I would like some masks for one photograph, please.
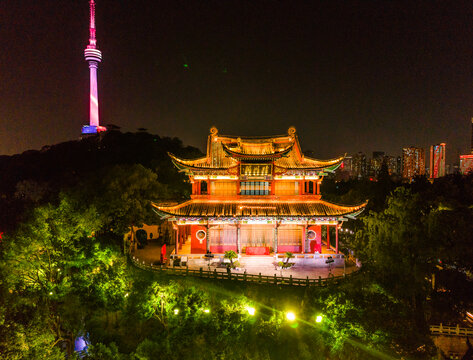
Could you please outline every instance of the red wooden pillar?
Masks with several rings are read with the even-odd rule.
[[[238,254],[240,254],[242,253],[241,244],[241,228],[240,221],[238,221],[236,231],[237,239],[236,237],[237,249]]]
[[[237,194],[236,194],[237,196],[241,195],[241,163],[239,160],[237,163],[237,181],[236,179]]]
[[[175,249],[175,253],[178,254],[178,250],[180,245],[179,238],[179,227],[180,226],[176,225],[177,229],[176,227],[176,236]]]
[[[335,227],[336,231],[335,236],[336,234],[336,254],[339,254],[339,248],[338,233],[338,221],[337,224]]]
[[[305,226],[304,224],[304,234],[302,244],[301,254],[302,253],[304,254],[306,251],[306,244],[308,240],[307,238],[308,230],[307,222]]]
[[[327,229],[327,236],[326,240],[327,246],[327,250],[330,250],[330,229],[329,225],[326,225]]]

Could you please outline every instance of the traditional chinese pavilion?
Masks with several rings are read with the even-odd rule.
[[[335,239],[334,251],[338,253],[338,232],[343,222],[363,211],[366,203],[354,206],[337,205],[321,199],[320,186],[325,175],[336,170],[341,165],[344,156],[329,160],[318,160],[303,155],[294,126],[289,129],[287,135],[263,137],[243,137],[222,135],[213,127],[208,138],[207,156],[196,159],[181,159],[169,153],[176,167],[187,174],[192,184],[191,200],[172,206],[153,204],[157,212],[164,218],[172,222],[176,233],[176,252],[182,251],[183,245],[191,254],[201,254],[209,251],[216,254],[231,250],[247,255],[291,252],[295,253],[322,252],[322,226],[326,232],[327,248],[331,248],[329,230],[334,227]]]

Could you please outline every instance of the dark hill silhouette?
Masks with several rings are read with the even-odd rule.
[[[171,152],[179,156],[192,158],[202,156],[201,151],[195,147],[185,146],[179,138],[162,137],[141,131],[136,133],[124,133],[114,130],[102,135],[43,147],[40,151],[30,150],[20,154],[0,157],[0,230],[8,228],[17,222],[18,217],[29,203],[34,202],[48,201],[62,190],[72,187],[92,173],[109,166],[127,164],[141,164],[157,173],[159,182],[166,184],[177,194],[184,196],[189,192],[189,185],[185,182],[186,177],[179,173],[168,157],[167,152]]]

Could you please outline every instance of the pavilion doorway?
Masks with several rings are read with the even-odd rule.
[[[248,255],[269,255],[274,243],[274,225],[260,224],[249,225],[243,224],[245,225],[241,225],[241,246],[242,252]]]
[[[295,253],[301,253],[304,235],[304,226],[300,225],[280,225],[278,229],[278,253],[290,252]]]
[[[225,253],[225,251],[233,250],[233,251],[237,252],[237,225],[213,225],[209,227],[209,248],[210,252],[219,254],[220,253]]]

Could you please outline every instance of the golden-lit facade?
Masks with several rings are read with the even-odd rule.
[[[402,149],[402,161],[403,165],[402,176],[405,180],[411,181],[417,176],[421,176],[425,175],[425,154],[423,148],[412,147],[408,147]]]
[[[222,135],[213,127],[208,138],[206,157],[191,160],[169,155],[177,168],[188,175],[192,186],[191,200],[175,205],[152,204],[161,217],[173,222],[177,240],[176,253],[186,248],[188,253],[199,254],[209,252],[218,254],[230,250],[249,255],[291,252],[296,253],[322,252],[322,226],[327,230],[327,243],[329,243],[329,228],[335,229],[335,251],[338,252],[338,231],[343,221],[363,211],[366,203],[355,206],[345,206],[329,203],[321,199],[320,186],[324,176],[336,170],[342,164],[343,156],[330,160],[319,160],[307,157],[302,153],[295,128],[290,127],[287,135],[264,137],[242,137]]]

